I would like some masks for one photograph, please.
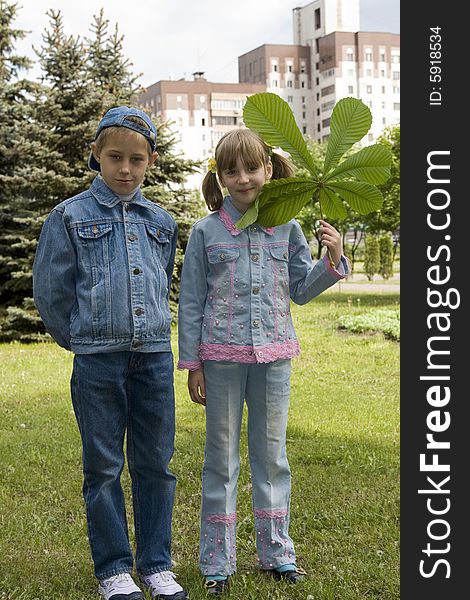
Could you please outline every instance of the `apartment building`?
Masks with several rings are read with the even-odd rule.
[[[359,0],[315,0],[303,6],[292,9],[294,44],[290,45],[264,44],[238,57],[239,83],[216,83],[207,81],[203,72],[194,72],[192,80],[164,80],[151,85],[140,96],[139,103],[161,121],[169,121],[177,139],[177,150],[189,158],[200,160],[212,155],[219,139],[226,131],[243,125],[243,107],[249,95],[267,91],[278,94],[290,105],[299,128],[304,134],[320,142],[326,141],[329,136],[332,110],[339,99],[348,96],[358,97],[370,107],[373,119],[371,129],[362,141],[363,145],[373,143],[386,127],[399,123],[400,107],[400,35],[384,32],[360,32]]]
[[[266,85],[266,91],[277,94],[287,102],[292,110],[297,124],[303,133],[313,137],[314,133],[314,124],[312,119],[313,101],[312,95],[310,49],[308,46],[288,45],[263,45],[238,57],[239,82],[244,83],[260,83]]]
[[[214,83],[206,80],[203,72],[195,72],[192,80],[163,80],[149,86],[139,97],[139,104],[150,111],[159,121],[170,122],[171,129],[176,134],[177,150],[188,158],[199,160],[212,156],[217,143],[224,133],[234,128],[243,126],[243,107],[247,97],[253,94],[266,91],[265,84],[239,83]]]
[[[307,109],[310,114],[313,130],[312,137],[319,141],[327,141],[330,131],[329,126],[332,110],[338,100],[347,96],[359,97],[371,110],[373,120],[372,125],[364,144],[372,143],[382,133],[384,128],[399,123],[400,107],[400,35],[384,32],[360,32],[360,0],[315,0],[304,6],[293,9],[293,30],[294,44],[308,47],[310,51],[312,101]]]

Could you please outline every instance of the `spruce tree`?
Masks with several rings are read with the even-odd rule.
[[[25,199],[28,195],[27,191],[33,154],[35,149],[31,137],[31,96],[39,92],[40,85],[22,77],[22,72],[31,67],[31,61],[25,57],[15,54],[16,41],[25,38],[26,32],[13,27],[18,5],[0,0],[0,339],[21,339],[21,334],[15,332],[15,323],[19,318],[23,332],[34,333],[40,326],[40,320],[30,301],[24,299],[30,296],[31,280],[30,257],[35,247],[35,241],[30,233],[30,229],[35,220],[35,212]]]
[[[46,13],[50,20],[49,27],[44,31],[42,48],[35,49],[42,72],[41,82],[12,81],[20,69],[29,67],[29,60],[13,55],[14,43],[25,34],[13,29],[12,24],[16,14],[16,5],[0,0],[1,11],[0,28],[0,178],[0,340],[32,341],[44,336],[43,326],[32,300],[32,263],[42,223],[49,212],[57,203],[87,188],[95,175],[87,166],[91,143],[99,120],[110,107],[123,104],[137,105],[139,87],[122,50],[122,39],[117,28],[108,35],[108,23],[101,10],[90,27],[91,36],[83,41],[65,33],[60,10],[51,10]],[[159,124],[157,147],[160,157],[157,168],[149,170],[147,196],[160,204],[174,215],[180,226],[180,235],[177,262],[180,266],[190,224],[203,213],[199,194],[184,190],[184,178],[196,169],[197,164],[174,154],[175,141],[167,124]],[[172,291],[174,309],[178,294],[179,277],[177,269]]]

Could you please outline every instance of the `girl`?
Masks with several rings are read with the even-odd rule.
[[[244,401],[248,409],[248,438],[257,552],[260,566],[275,577],[295,583],[303,579],[304,573],[297,568],[293,542],[288,534],[291,476],[286,451],[286,434],[290,387],[291,359],[300,352],[290,313],[290,299],[299,304],[305,304],[349,273],[348,261],[342,254],[341,236],[331,225],[322,220],[321,241],[328,249],[330,257],[313,264],[309,247],[298,222],[294,220],[274,228],[253,225],[241,231],[234,225],[255,200],[263,185],[270,179],[293,176],[294,169],[289,161],[271,150],[256,133],[247,129],[237,129],[225,134],[217,145],[212,165],[203,182],[202,191],[211,214],[194,224],[185,253],[179,301],[179,369],[188,369],[188,389],[192,401],[206,406],[206,438],[202,482],[202,499],[200,541],[200,569],[205,577],[207,592],[218,596],[226,591],[229,577],[236,571],[235,543],[237,482],[239,473],[239,442]],[[224,199],[221,186],[229,192]]]

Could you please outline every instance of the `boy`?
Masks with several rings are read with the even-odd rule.
[[[144,587],[149,590],[153,598],[182,600],[188,597],[171,572],[171,523],[176,479],[168,467],[174,448],[175,415],[173,381],[173,357],[170,344],[170,323],[169,294],[177,237],[177,224],[166,211],[143,197],[140,188],[147,169],[157,160],[155,126],[145,113],[135,108],[121,106],[110,109],[99,122],[88,165],[99,173],[88,190],[62,202],[51,211],[42,228],[33,268],[33,286],[35,303],[47,330],[59,345],[74,353],[71,394],[83,448],[84,494],[89,539],[95,574],[99,581],[98,593],[106,600],[141,600],[145,596],[132,578],[133,556],[129,543],[124,498],[120,478],[124,463],[124,440],[125,434],[128,465],[131,476],[136,545],[136,570]]]

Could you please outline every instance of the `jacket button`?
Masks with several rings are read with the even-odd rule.
[[[141,273],[142,272],[140,268],[135,268],[133,271],[134,274],[137,275]]]
[[[260,288],[257,286],[255,286],[254,288],[253,286],[252,293],[256,295],[259,294]]]
[[[140,315],[144,314],[144,310],[141,308],[137,308],[136,310],[135,308],[134,314],[137,316],[142,316]]]
[[[136,235],[131,234],[131,235],[128,236],[128,240],[131,241],[136,241],[138,239]]]
[[[225,261],[226,255],[223,253],[222,253],[219,255],[219,259],[223,261],[224,259]]]
[[[250,229],[251,232],[256,232],[256,226],[251,226]]]
[[[257,254],[253,254],[251,255],[251,259],[253,262],[257,262],[259,259],[259,255]]]
[[[252,322],[254,328],[259,328],[259,322],[258,320],[254,320],[253,323]]]

